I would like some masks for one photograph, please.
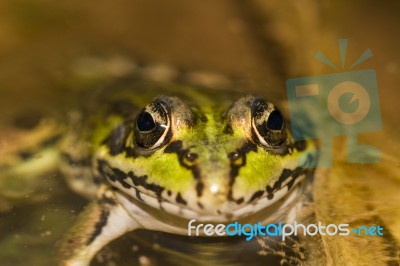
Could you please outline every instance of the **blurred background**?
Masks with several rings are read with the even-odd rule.
[[[336,65],[340,65],[338,38],[347,38],[349,42],[346,62],[352,63],[369,47],[373,52],[373,56],[356,69],[376,69],[384,130],[367,136],[367,140],[380,149],[395,163],[394,167],[398,174],[399,142],[399,103],[400,91],[397,87],[400,80],[399,26],[400,2],[395,0],[380,2],[369,0],[344,1],[324,0],[319,1],[305,0],[298,1],[258,0],[185,1],[181,0],[157,1],[127,0],[99,1],[0,0],[0,150],[8,145],[7,138],[13,134],[11,123],[22,110],[29,110],[43,114],[52,113],[69,104],[78,90],[91,86],[92,79],[97,80],[128,74],[135,62],[165,63],[188,69],[212,71],[241,78],[240,89],[261,92],[283,102],[286,98],[285,81],[291,78],[335,72],[314,58],[316,51],[323,51]],[[52,255],[47,251],[74,221],[77,213],[86,202],[66,190],[54,196],[59,176],[55,177],[44,177],[43,182],[49,182],[41,196],[30,198],[37,190],[36,186],[28,187],[21,197],[25,199],[22,206],[5,208],[0,214],[0,265],[50,265]]]
[[[95,57],[112,63],[119,60],[141,60],[145,62],[164,62],[191,69],[198,69],[230,74],[243,78],[248,86],[267,87],[275,91],[284,91],[285,79],[321,73],[331,73],[332,69],[315,60],[314,56],[317,51],[322,51],[338,65],[340,59],[337,40],[342,37],[349,39],[347,62],[352,62],[369,47],[375,55],[361,66],[365,68],[376,68],[383,110],[390,120],[394,119],[396,113],[388,111],[396,104],[396,80],[399,69],[399,60],[397,30],[400,5],[397,1],[388,1],[377,6],[373,1],[354,1],[350,4],[345,1],[290,1],[283,3],[276,1],[251,0],[244,3],[240,1],[203,1],[196,3],[188,3],[179,0],[163,1],[120,0],[112,2],[105,1],[96,3],[75,1],[57,2],[46,0],[2,0],[0,4],[0,90],[3,96],[0,100],[2,111],[1,119],[7,117],[11,106],[40,106],[51,109],[51,104],[64,100],[74,85],[71,80],[83,58]]]

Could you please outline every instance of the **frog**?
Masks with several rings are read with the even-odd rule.
[[[76,223],[58,246],[59,254],[59,265],[89,265],[96,253],[112,241],[126,234],[139,229],[188,236],[188,222],[194,219],[199,223],[220,223],[260,221],[264,224],[276,222],[293,222],[296,218],[296,213],[307,200],[314,171],[312,167],[317,159],[312,155],[316,145],[310,141],[297,141],[292,137],[288,121],[282,110],[263,96],[198,84],[180,78],[170,81],[145,80],[142,76],[131,75],[113,82],[103,89],[91,94],[90,100],[86,105],[68,113],[68,123],[61,127],[48,122],[38,128],[34,133],[43,139],[51,137],[57,139],[45,147],[51,152],[39,161],[42,165],[30,169],[30,173],[52,166],[59,168],[72,190],[91,201],[79,216]]]
[[[60,265],[88,265],[95,254],[109,242],[129,232],[140,229],[183,235],[188,235],[187,223],[194,218],[197,222],[224,223],[259,218],[263,223],[292,220],[294,206],[298,210],[301,197],[310,181],[313,171],[310,167],[315,160],[310,153],[314,146],[312,142],[295,141],[291,135],[288,121],[281,110],[263,97],[175,82],[164,83],[147,81],[143,82],[134,78],[130,78],[109,89],[105,96],[100,96],[95,105],[99,113],[91,118],[75,118],[75,124],[83,126],[77,131],[74,125],[61,144],[61,168],[69,183],[77,192],[94,198],[60,246],[61,256]]]
[[[82,93],[74,108],[57,117],[45,117],[31,124],[21,118],[18,126],[26,128],[22,138],[15,136],[18,145],[10,145],[2,150],[0,173],[1,181],[0,204],[11,197],[11,205],[31,203],[40,200],[36,193],[26,199],[24,192],[35,184],[49,185],[49,176],[44,183],[42,173],[54,168],[59,169],[71,190],[88,199],[90,203],[79,215],[76,223],[57,245],[59,265],[89,265],[109,246],[115,251],[114,241],[136,233],[142,245],[155,244],[150,248],[158,252],[164,248],[175,257],[173,265],[183,265],[187,262],[203,265],[211,262],[224,265],[252,263],[278,265],[317,265],[352,262],[361,264],[372,260],[390,264],[398,261],[398,246],[394,229],[383,209],[375,210],[372,200],[364,200],[372,195],[359,179],[364,178],[367,183],[375,182],[360,167],[354,177],[348,176],[356,170],[344,164],[329,171],[318,168],[318,143],[311,141],[295,141],[292,135],[285,105],[269,93],[243,91],[232,79],[211,73],[181,72],[170,66],[138,67],[134,73],[106,82],[100,89],[97,85]],[[385,230],[382,237],[365,237],[350,236],[346,237],[296,236],[282,241],[276,238],[256,236],[249,246],[244,238],[196,235],[187,228],[194,219],[194,224],[271,223],[347,223],[357,226],[379,224]],[[352,243],[360,243],[370,251],[361,258],[357,256],[362,250],[350,248]],[[385,159],[383,169],[362,165],[373,173],[387,172],[390,167]],[[241,250],[254,260],[236,262]],[[25,191],[20,188],[20,176],[24,177]],[[39,193],[43,199],[49,191],[41,189]],[[179,247],[173,252],[164,244]],[[185,256],[184,252],[194,246],[194,250]],[[160,264],[169,263],[161,256]],[[211,249],[205,243],[211,238],[211,242]],[[347,202],[357,202],[344,208]],[[196,258],[197,254],[204,254],[203,258]],[[141,258],[142,264],[146,265],[146,259]],[[391,197],[395,197],[395,193],[386,193]],[[163,247],[157,246],[161,238]],[[119,245],[115,252],[122,252]],[[31,178],[37,175],[40,179]]]

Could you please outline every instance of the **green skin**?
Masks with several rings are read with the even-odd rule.
[[[78,192],[94,199],[80,216],[79,221],[71,230],[61,245],[61,265],[88,265],[93,257],[103,246],[127,232],[140,228],[187,235],[187,222],[192,219],[213,223],[239,221],[251,218],[266,222],[273,222],[273,218],[290,211],[286,206],[294,206],[311,171],[301,167],[305,162],[302,158],[314,148],[311,143],[297,143],[292,139],[286,122],[282,122],[281,128],[271,129],[265,126],[270,114],[277,108],[262,98],[223,91],[218,92],[173,84],[142,83],[138,80],[113,88],[112,95],[94,97],[95,104],[82,111],[82,115],[72,120],[71,129],[62,142],[61,167],[72,188]],[[150,114],[158,130],[141,131],[137,121],[143,112]],[[275,213],[268,212],[273,207]]]

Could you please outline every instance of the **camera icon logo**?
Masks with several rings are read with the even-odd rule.
[[[365,88],[358,83],[351,81],[343,81],[335,86],[330,92],[327,99],[328,105],[328,110],[330,114],[334,119],[340,123],[345,124],[355,124],[361,121],[368,114],[371,104],[369,95]],[[346,96],[353,97],[348,100],[342,100]],[[358,106],[355,109],[354,106],[354,105]],[[354,107],[350,107],[351,104]]]
[[[335,136],[347,136],[347,163],[377,163],[380,159],[380,153],[378,149],[372,146],[359,144],[357,138],[360,133],[373,132],[381,130],[382,126],[376,75],[375,70],[371,69],[343,72],[317,76],[288,79],[286,84],[291,122],[292,133],[295,140],[311,140],[320,139],[321,145],[317,152],[319,159],[318,167],[329,168],[332,164],[332,141]],[[344,61],[347,45],[347,39],[340,39],[339,43],[342,60],[342,67],[344,70]],[[372,56],[372,52],[368,49],[350,68],[350,69]],[[317,53],[316,58],[330,66],[336,68],[334,64],[321,53]]]

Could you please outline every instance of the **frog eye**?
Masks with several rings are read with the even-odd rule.
[[[138,146],[149,149],[153,149],[158,147],[164,144],[169,141],[171,134],[169,134],[170,130],[170,119],[168,110],[168,106],[166,103],[159,101],[155,101],[144,108],[137,116],[135,122],[135,140]]]
[[[266,122],[266,128],[270,130],[282,130],[284,125],[284,120],[282,114],[277,110],[273,110],[269,115]]]
[[[252,118],[252,128],[257,141],[264,146],[279,146],[284,142],[286,138],[285,121],[282,113],[271,104],[264,101],[263,99],[258,98],[253,101],[251,108]]]
[[[153,118],[149,112],[145,111],[142,111],[138,116],[136,121],[136,125],[137,129],[141,132],[147,132],[153,130],[156,126],[155,122]]]

